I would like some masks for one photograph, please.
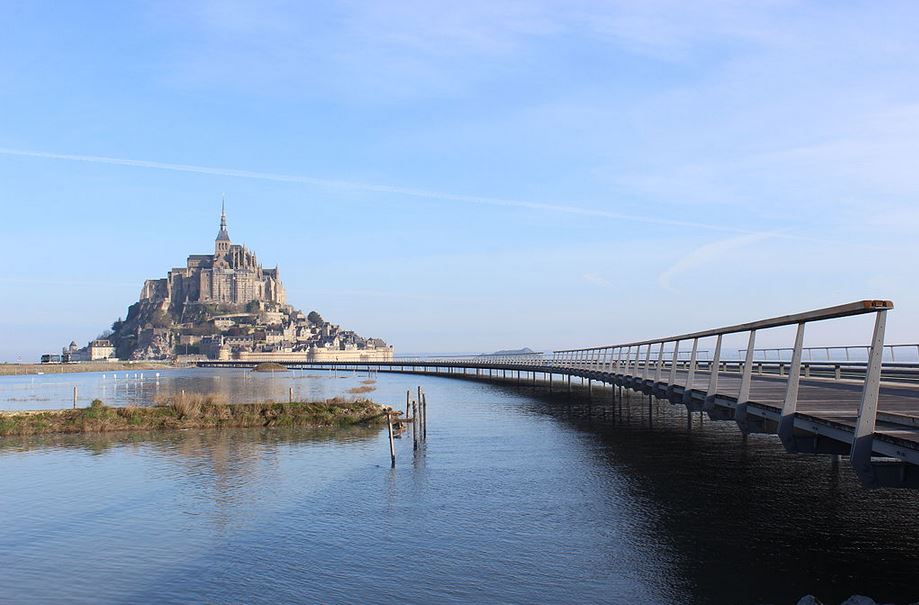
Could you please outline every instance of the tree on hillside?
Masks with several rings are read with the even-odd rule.
[[[321,325],[325,322],[319,313],[315,311],[311,311],[307,316],[308,321],[313,324]]]

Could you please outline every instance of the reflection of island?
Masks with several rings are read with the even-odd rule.
[[[338,428],[292,428],[167,431],[69,435],[60,434],[28,437],[0,437],[0,457],[49,448],[89,452],[93,455],[104,456],[125,448],[140,456],[176,462],[180,471],[167,473],[177,480],[173,502],[179,511],[194,516],[203,515],[211,517],[215,531],[222,533],[234,524],[243,523],[258,512],[263,493],[289,480],[282,472],[282,461],[289,456],[289,450],[334,444],[341,447],[377,439],[380,428],[357,426]],[[381,449],[381,460],[386,453]]]
[[[202,459],[207,459],[218,450],[228,453],[245,455],[249,447],[259,448],[327,442],[332,443],[345,443],[373,439],[379,434],[380,427],[353,426],[329,428],[293,427],[212,429],[181,431],[149,431],[73,434],[56,434],[25,436],[12,436],[0,438],[0,456],[49,448],[83,450],[99,455],[120,447],[152,447],[165,454]]]

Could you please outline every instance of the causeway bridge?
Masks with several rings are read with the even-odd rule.
[[[391,361],[276,361],[290,368],[333,369],[425,374],[457,378],[472,377],[499,382],[571,389],[571,378],[579,378],[591,392],[595,383],[662,399],[718,420],[735,422],[743,433],[774,433],[788,452],[847,456],[860,481],[867,487],[919,488],[919,362],[896,360],[896,349],[919,349],[919,345],[884,345],[886,318],[894,303],[884,300],[862,300],[848,304],[664,338],[545,353],[395,359]],[[809,324],[870,314],[874,316],[874,329],[868,344],[845,347],[804,347],[805,329]],[[756,338],[766,330],[794,327],[794,339],[788,348],[756,349]],[[256,362],[226,361],[201,361],[199,367],[255,367]],[[733,358],[722,345],[724,337],[745,338],[747,347],[735,350]],[[832,359],[835,350],[845,350],[845,359]]]

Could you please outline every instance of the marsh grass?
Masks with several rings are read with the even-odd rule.
[[[229,404],[221,396],[210,394],[182,394],[159,398],[152,407],[108,407],[97,399],[87,408],[72,410],[13,412],[0,412],[0,436],[121,431],[245,427],[334,427],[381,423],[385,421],[386,408],[367,399],[351,401],[339,398],[315,402]]]
[[[361,394],[371,392],[377,389],[372,386],[360,386],[358,387],[354,387],[348,390],[348,393],[353,394]]]

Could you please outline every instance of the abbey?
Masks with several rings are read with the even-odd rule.
[[[231,243],[223,207],[213,253],[188,255],[186,266],[170,269],[166,278],[145,280],[138,302],[130,305],[126,317],[115,322],[86,347],[80,350],[74,342],[60,357],[72,360],[116,357],[125,360],[166,360],[191,361],[205,359],[272,360],[293,361],[352,360],[392,360],[394,348],[378,338],[366,338],[325,320],[316,311],[306,314],[288,304],[278,268],[266,269],[260,265],[254,253],[244,246]]]
[[[277,269],[263,269],[254,254],[244,246],[232,243],[228,232],[225,208],[222,208],[219,229],[213,254],[197,254],[188,256],[186,267],[171,269],[165,279],[146,280],[139,300],[154,302],[166,301],[170,304],[199,303],[225,303],[245,305],[253,301],[270,302],[285,304],[285,293]]]

